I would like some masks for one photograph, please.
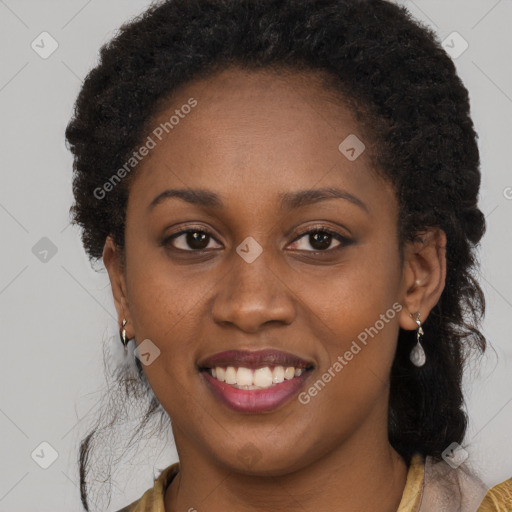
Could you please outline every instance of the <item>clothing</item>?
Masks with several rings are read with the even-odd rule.
[[[478,478],[468,473],[461,467],[454,469],[443,461],[435,463],[431,457],[424,458],[419,454],[415,454],[412,458],[407,475],[406,483],[400,504],[397,512],[512,512],[512,477],[488,490],[483,482]],[[125,507],[117,512],[165,512],[164,505],[164,496],[166,488],[179,471],[179,463],[175,463],[162,471],[160,475],[154,482],[154,486],[146,491],[140,499]]]

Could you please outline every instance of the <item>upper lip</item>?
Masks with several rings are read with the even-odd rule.
[[[199,369],[205,369],[219,367],[227,367],[229,366],[255,369],[267,366],[279,366],[301,368],[305,369],[314,366],[312,362],[306,360],[292,354],[272,349],[254,351],[240,350],[233,350],[221,352],[205,358],[198,363]]]

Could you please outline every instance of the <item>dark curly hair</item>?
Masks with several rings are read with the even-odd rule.
[[[101,200],[93,193],[117,171],[152,130],[151,122],[176,88],[196,78],[205,78],[225,68],[312,71],[351,108],[371,149],[370,155],[378,171],[394,185],[400,208],[400,245],[419,236],[428,227],[440,227],[447,235],[447,278],[443,294],[428,318],[424,341],[427,363],[421,368],[412,367],[408,357],[415,341],[414,332],[400,330],[396,354],[392,368],[389,410],[389,441],[408,463],[415,452],[439,460],[443,451],[453,442],[463,443],[467,422],[461,385],[464,364],[472,347],[483,353],[487,342],[478,327],[484,311],[484,297],[476,279],[477,263],[474,251],[485,231],[485,218],[477,206],[480,177],[477,138],[471,118],[468,94],[449,56],[444,51],[434,32],[411,17],[406,8],[381,0],[168,0],[151,5],[143,14],[121,27],[118,34],[101,48],[99,64],[88,74],[76,102],[74,114],[65,135],[74,156],[73,205],[70,210],[74,223],[82,227],[82,241],[91,261],[100,259],[106,236],[111,235],[122,252],[124,245],[125,212],[130,186],[136,169]],[[147,406],[140,428],[156,413],[165,414],[147,381],[137,358],[135,377],[124,368],[115,374],[121,394],[145,398]],[[89,457],[95,436],[102,430],[98,424],[80,444],[80,475],[82,503],[88,511],[86,479]],[[118,402],[110,401],[110,408],[119,408]]]

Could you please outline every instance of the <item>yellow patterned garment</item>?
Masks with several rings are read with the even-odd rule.
[[[397,512],[512,512],[512,477],[487,491],[482,481],[460,469],[453,469],[445,462],[433,463],[429,456],[425,460],[421,455],[417,454],[412,457],[402,498]],[[166,512],[164,508],[164,495],[167,487],[178,472],[180,463],[175,463],[162,471],[160,475],[154,482],[153,488],[147,490],[140,499],[117,512]]]

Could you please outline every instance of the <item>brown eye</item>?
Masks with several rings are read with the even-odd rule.
[[[293,249],[302,250],[309,252],[325,252],[336,249],[342,246],[350,245],[350,240],[339,233],[325,227],[318,227],[304,232],[297,237],[293,243]],[[333,242],[337,242],[336,246],[332,247]]]
[[[201,229],[189,229],[175,234],[167,238],[164,242],[165,245],[170,245],[176,249],[186,251],[197,251],[206,250],[213,238],[209,233]]]
[[[321,250],[328,249],[332,242],[333,237],[331,234],[323,232],[317,232],[319,233],[309,234],[309,242],[315,250]]]

